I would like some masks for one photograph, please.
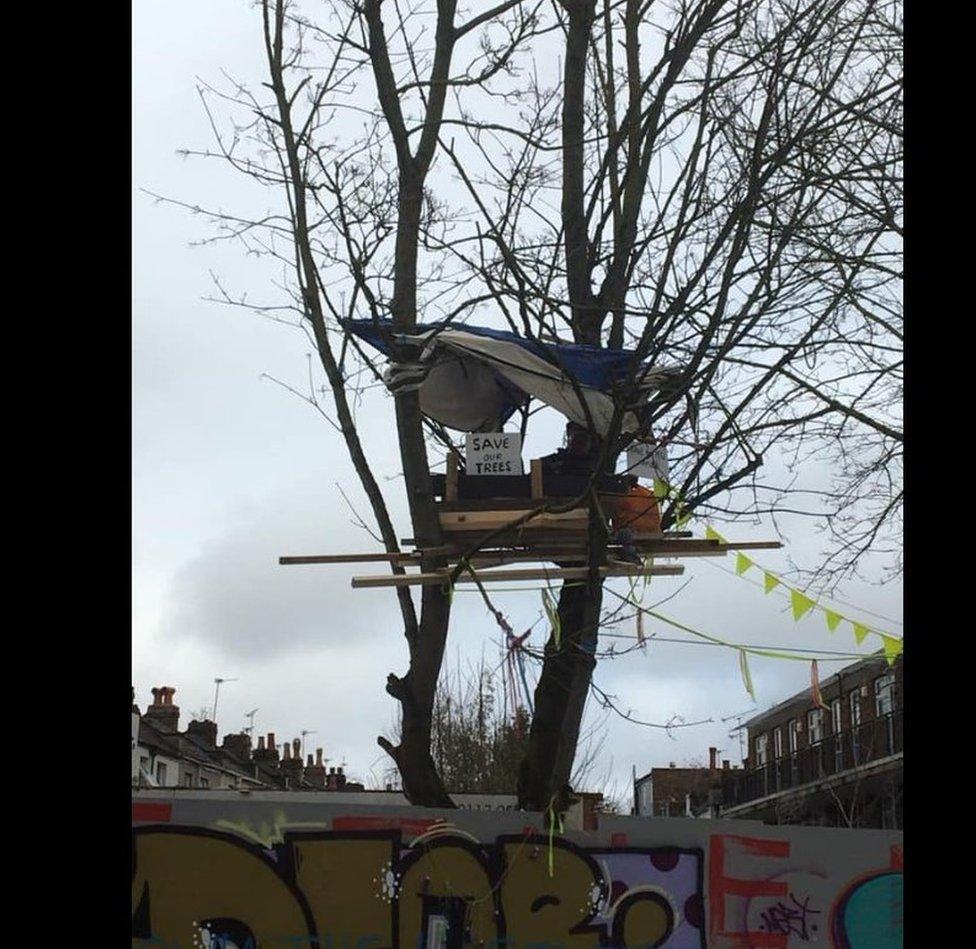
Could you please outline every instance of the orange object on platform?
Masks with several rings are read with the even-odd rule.
[[[657,499],[652,491],[640,485],[634,485],[627,494],[619,499],[612,520],[614,529],[628,528],[639,533],[661,532],[661,516]]]

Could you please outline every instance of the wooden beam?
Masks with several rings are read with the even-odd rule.
[[[640,553],[650,556],[674,557],[691,556],[723,556],[726,552],[742,549],[780,549],[783,543],[776,541],[764,541],[723,543],[716,540],[689,539],[683,540],[660,534],[638,535],[635,544]],[[282,565],[297,565],[359,563],[375,563],[418,564],[423,557],[446,557],[455,560],[463,551],[459,545],[444,545],[404,552],[388,553],[383,552],[313,555],[281,556],[278,562]],[[480,566],[510,562],[526,562],[586,557],[585,544],[529,543],[521,547],[494,546],[480,551],[471,558],[472,565]],[[606,547],[609,553],[621,550],[620,544],[610,544]],[[640,537],[648,537],[653,539],[643,541]]]
[[[459,532],[496,530],[517,520],[518,516],[506,511],[470,511],[466,512],[441,512],[439,516],[441,528],[446,531]],[[528,520],[511,528],[514,531],[551,530],[585,530],[588,523],[588,513],[585,508],[577,508],[561,513],[540,513]]]
[[[575,579],[585,579],[589,572],[589,567],[571,567],[567,568],[540,568],[521,570],[494,570],[477,576],[478,582],[504,582]],[[355,588],[393,587],[442,584],[448,579],[450,572],[446,570],[415,574],[364,576],[353,577],[351,585]],[[678,576],[684,572],[684,566],[666,565],[647,568],[637,566],[616,565],[599,568],[600,577]],[[470,583],[476,581],[469,573],[462,573],[458,578],[458,583]]]
[[[326,564],[369,562],[407,563],[419,562],[422,557],[457,556],[461,554],[461,549],[452,545],[446,545],[403,552],[389,553],[383,552],[296,556],[279,556],[279,565]]]
[[[543,481],[542,458],[538,458],[530,460],[531,499],[540,499],[544,498],[543,487]]]
[[[635,533],[635,540],[639,542],[644,540],[659,539],[692,538],[692,531],[669,531],[671,532]],[[492,542],[492,547],[524,547],[529,544],[534,548],[540,545],[534,536],[529,540],[509,542],[502,538],[495,537]],[[411,537],[400,538],[400,543],[406,546],[416,546],[416,539]],[[564,543],[571,539],[564,536],[558,538],[558,542]],[[465,541],[466,545],[470,545],[472,538],[466,536]]]
[[[456,502],[458,499],[458,456],[455,451],[449,450],[447,456],[447,461],[444,500],[448,502]]]

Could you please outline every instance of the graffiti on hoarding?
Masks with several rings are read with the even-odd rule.
[[[313,946],[322,949],[584,949],[727,949],[780,949],[811,944],[847,949],[893,949],[902,945],[900,852],[890,867],[850,878],[827,872],[786,839],[717,834],[702,836],[708,847],[626,846],[627,836],[615,834],[609,847],[582,846],[562,836],[550,840],[532,827],[483,842],[458,827],[420,817],[393,821],[335,817],[330,830],[290,824],[277,814],[270,828],[155,825],[134,827],[133,945],[186,949],[263,949],[275,946]]]
[[[399,830],[285,832],[283,842],[268,847],[205,827],[148,827],[134,829],[133,934],[136,944],[237,949],[304,944],[338,949],[363,944],[374,948],[449,949],[465,946],[532,947],[667,946],[677,949],[700,949],[705,946],[702,892],[703,855],[700,850],[675,848],[583,848],[562,837],[552,840],[552,876],[549,872],[549,839],[535,834],[501,835],[489,846],[448,831],[406,845]]]

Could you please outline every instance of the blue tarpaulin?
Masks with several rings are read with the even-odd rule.
[[[572,343],[545,343],[502,330],[464,324],[422,324],[409,334],[395,333],[392,321],[345,320],[343,327],[392,359],[390,342],[408,345],[414,353],[409,363],[394,363],[385,376],[392,391],[409,387],[419,391],[422,412],[450,427],[470,432],[499,430],[506,419],[531,397],[537,398],[584,426],[590,417],[600,435],[608,429],[614,410],[612,388],[630,378],[634,368],[635,351],[603,348]],[[673,370],[652,369],[645,363],[638,374],[637,389],[645,392],[657,387]],[[638,428],[637,415],[629,411],[623,422],[625,431]]]

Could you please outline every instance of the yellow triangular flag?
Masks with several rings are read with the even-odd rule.
[[[780,580],[772,574],[768,572],[764,572],[764,589],[767,594],[780,584]]]
[[[852,623],[856,642],[859,645],[869,633],[869,629],[864,624]]]
[[[724,543],[724,538],[711,526],[707,524],[705,532],[705,539],[714,540]]]
[[[833,611],[824,608],[827,626],[829,631],[834,632],[843,618],[841,615]]]
[[[815,601],[807,597],[798,590],[791,590],[791,602],[794,619],[798,621],[811,609],[815,606]]]
[[[903,653],[903,643],[901,639],[880,634],[883,641],[885,657],[888,661],[889,665],[893,665],[897,657]]]
[[[656,499],[663,500],[667,498],[671,493],[671,489],[669,485],[661,479],[655,478],[653,481],[653,489]]]
[[[753,565],[753,561],[743,553],[739,552],[736,558],[736,575],[742,575]]]
[[[755,696],[752,682],[748,666],[746,653],[743,649],[738,649],[739,654],[740,668],[745,688],[751,698],[755,701]]]

